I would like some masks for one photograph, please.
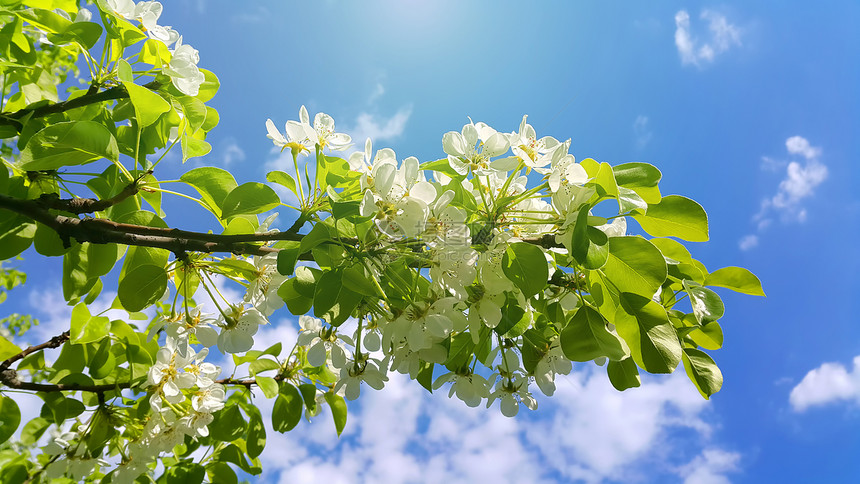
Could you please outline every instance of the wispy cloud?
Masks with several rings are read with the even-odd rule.
[[[381,82],[377,82],[377,83],[373,91],[369,97],[367,103],[372,104],[376,102],[385,92],[385,87]]]
[[[272,15],[267,7],[258,5],[253,8],[248,7],[248,8],[239,9],[239,12],[234,14],[231,18],[233,22],[238,23],[251,24],[260,23],[268,19],[272,18]]]
[[[822,149],[811,145],[808,140],[800,136],[792,136],[785,141],[787,153],[796,159],[785,162],[766,157],[762,158],[762,168],[769,170],[777,170],[784,165],[785,177],[780,181],[776,195],[762,200],[759,211],[753,217],[759,235],[777,219],[783,222],[804,222],[808,215],[806,208],[801,204],[803,200],[814,195],[816,188],[828,178],[828,168],[820,160]],[[740,250],[749,250],[757,245],[759,237],[753,233],[742,238],[739,242]]]
[[[802,412],[811,407],[825,405],[841,401],[851,401],[860,406],[860,355],[853,359],[853,369],[850,371],[840,363],[825,363],[807,373],[799,384],[792,389],[789,397],[789,401],[794,411]]]
[[[690,64],[701,67],[714,61],[717,56],[727,51],[734,45],[741,45],[741,30],[729,23],[725,16],[708,9],[701,11],[700,18],[708,23],[709,35],[703,40],[696,37],[691,31],[690,17],[686,10],[679,10],[675,16],[676,29],[675,34],[675,42],[683,65]]]
[[[220,156],[222,163],[226,168],[235,162],[241,162],[246,159],[246,155],[243,149],[238,144],[235,139],[231,137],[224,141]]]
[[[369,137],[375,143],[395,139],[401,135],[404,131],[407,123],[412,113],[412,105],[410,104],[401,107],[395,114],[389,117],[380,116],[364,112],[360,113],[351,127],[346,128],[346,132],[351,135],[356,146],[363,145],[363,141]]]
[[[750,234],[743,237],[739,242],[739,248],[744,251],[749,250],[757,246],[759,242],[758,235]]]
[[[637,149],[643,149],[650,141],[652,137],[652,133],[649,127],[649,117],[642,115],[638,115],[633,124],[634,139]]]
[[[335,482],[533,482],[583,481],[592,483],[636,477],[647,469],[653,476],[655,467],[693,482],[698,475],[718,476],[737,467],[736,454],[706,445],[712,428],[704,419],[710,409],[681,372],[666,378],[653,378],[634,391],[620,392],[613,390],[601,368],[586,366],[560,381],[554,398],[539,398],[540,409],[535,412],[522,411],[514,420],[501,416],[497,408],[467,408],[460,400],[446,398],[445,388],[432,396],[408,378],[392,372],[384,390],[377,392],[363,386],[361,398],[351,407],[347,427],[340,439],[335,438],[330,416],[324,414],[284,435],[269,431],[263,459],[266,481],[285,483],[314,479]],[[678,432],[692,432],[698,438],[692,439],[695,461],[673,461],[673,436]],[[273,403],[262,398],[256,401],[268,407]],[[707,474],[692,468],[705,466]]]
[[[729,452],[715,448],[707,448],[701,454],[694,458],[691,462],[680,469],[680,474],[684,479],[684,484],[729,484],[729,480],[725,475],[726,473],[737,472],[739,469],[740,454],[735,452]]]

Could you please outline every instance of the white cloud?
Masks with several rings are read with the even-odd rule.
[[[233,138],[226,140],[226,145],[221,152],[221,159],[224,166],[227,167],[235,162],[241,162],[246,159],[246,155],[244,151]]]
[[[827,166],[818,161],[822,154],[822,149],[811,145],[808,140],[800,136],[792,136],[786,140],[785,145],[789,155],[802,157],[801,161],[790,161],[786,162],[775,160],[769,157],[762,157],[762,168],[771,171],[775,171],[785,167],[785,177],[780,181],[776,194],[763,200],[759,211],[753,216],[753,220],[756,224],[759,235],[777,218],[784,222],[805,222],[808,216],[808,211],[802,204],[803,200],[814,195],[816,188],[827,179],[829,172]],[[741,250],[747,250],[756,246],[758,241],[758,236],[750,234],[741,239],[740,246]]]
[[[353,124],[344,130],[352,137],[355,146],[362,146],[365,139],[369,137],[376,143],[397,138],[402,134],[412,113],[412,104],[403,106],[392,116],[387,118],[364,112],[360,113]]]
[[[268,8],[264,6],[257,5],[252,10],[250,7],[241,9],[239,12],[231,16],[231,20],[236,23],[240,23],[251,24],[264,22],[266,20],[272,18],[272,15]]]
[[[690,17],[686,10],[679,10],[675,16],[676,29],[675,34],[675,43],[683,64],[691,64],[700,67],[704,64],[713,62],[716,56],[725,52],[735,45],[741,45],[739,29],[728,22],[725,16],[711,10],[703,10],[699,18],[708,22],[709,37],[702,42],[691,34]]]
[[[739,248],[743,251],[749,250],[757,246],[759,242],[758,236],[750,234],[743,237],[739,242]]]
[[[840,363],[825,363],[807,373],[799,384],[792,389],[789,398],[792,408],[797,412],[802,412],[811,407],[824,405],[840,401],[848,400],[860,405],[860,355],[853,359],[853,370],[849,371]]]
[[[635,142],[638,149],[643,149],[650,141],[652,137],[652,133],[649,127],[649,117],[642,115],[638,115],[634,122],[633,127]]]
[[[738,464],[741,457],[739,453],[729,452],[716,448],[706,448],[701,454],[696,457],[688,464],[679,469],[679,473],[684,479],[684,484],[730,484],[729,479],[723,474],[731,472],[735,472],[739,470]]]
[[[367,103],[372,104],[380,98],[385,92],[385,87],[381,82],[377,82],[376,86],[375,86],[374,90],[369,97]]]
[[[808,160],[812,160],[818,158],[821,154],[821,149],[818,147],[812,147],[806,139],[800,136],[792,136],[786,140],[786,145],[787,151],[791,154],[799,154],[803,156]]]
[[[351,406],[345,435],[336,440],[331,417],[324,412],[310,423],[302,421],[296,429],[284,435],[268,432],[266,452],[261,456],[266,470],[260,480],[285,483],[306,481],[309,477],[334,482],[385,482],[391,484],[406,482],[552,482],[576,480],[590,482],[632,478],[647,471],[652,476],[692,475],[687,461],[674,461],[682,449],[673,443],[679,431],[696,438],[683,440],[685,451],[690,444],[715,476],[729,467],[719,465],[719,452],[694,447],[706,444],[713,427],[703,419],[711,405],[700,397],[682,371],[667,377],[647,378],[642,387],[621,393],[611,387],[603,370],[589,365],[558,382],[558,391],[552,399],[539,397],[540,408],[534,413],[523,409],[515,419],[504,418],[497,408],[469,408],[457,399],[447,399],[447,386],[431,396],[415,382],[393,372],[384,390],[377,392],[363,386],[361,398]],[[264,416],[273,402],[259,399]]]

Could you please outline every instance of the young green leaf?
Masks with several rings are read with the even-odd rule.
[[[706,276],[704,286],[714,286],[727,288],[740,293],[761,296],[765,296],[760,280],[751,272],[745,268],[731,266],[716,270]]]
[[[293,429],[301,419],[303,403],[301,395],[296,387],[286,382],[281,382],[281,386],[279,394],[274,403],[272,417],[272,425],[274,430],[282,433]]]
[[[589,361],[599,357],[607,357],[613,360],[620,360],[626,356],[626,352],[621,340],[607,329],[605,319],[596,311],[589,307],[585,306],[578,309],[561,333],[560,339],[562,351],[569,360],[581,362]]]
[[[336,429],[337,435],[340,436],[346,424],[347,418],[347,406],[344,398],[332,392],[326,392],[324,395],[325,401],[329,404],[332,414]]]
[[[636,214],[632,216],[648,234],[657,237],[674,237],[693,242],[703,242],[709,240],[708,229],[708,220],[706,212],[697,202],[679,195],[670,195],[665,197],[657,204],[649,204],[646,214]]]
[[[119,156],[119,152],[116,140],[109,130],[100,123],[93,121],[71,121],[52,124],[39,131],[28,140],[27,144],[20,154],[19,163],[20,169],[28,171],[55,170],[64,166],[80,165],[90,163],[103,158],[116,162]]]
[[[703,397],[707,399],[712,395],[720,390],[723,382],[723,377],[720,370],[712,358],[701,350],[686,347],[683,351],[683,360],[685,369],[688,376],[695,385]]]
[[[506,247],[502,262],[503,272],[522,292],[527,299],[543,290],[546,285],[549,276],[547,260],[542,249],[535,245],[523,242],[511,243]]]
[[[621,305],[617,310],[615,322],[618,333],[626,342],[630,350],[633,360],[642,368],[651,373],[672,373],[681,359],[681,347],[674,328],[669,320],[664,308],[652,300],[636,294],[622,293],[620,299]]]

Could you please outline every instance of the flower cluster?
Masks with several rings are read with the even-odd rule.
[[[183,44],[181,34],[171,27],[157,24],[163,9],[162,3],[155,1],[143,1],[136,3],[132,0],[107,0],[107,5],[118,15],[126,19],[138,21],[149,38],[162,42],[169,48],[174,47],[170,50],[171,59],[163,68],[163,72],[170,77],[173,84],[179,91],[187,95],[196,96],[199,92],[200,85],[204,82],[206,76],[198,69],[199,52],[188,44]]]
[[[208,351],[207,347],[198,352],[190,346],[186,337],[175,338],[169,334],[176,333],[175,328],[168,330],[165,345],[157,352],[156,361],[148,371],[147,382],[151,392],[149,401],[151,412],[139,438],[130,443],[126,452],[127,459],[118,467],[113,476],[113,482],[132,482],[141,474],[148,470],[147,465],[162,453],[171,451],[173,447],[183,442],[187,435],[193,438],[209,436],[208,426],[214,419],[213,414],[224,407],[226,392],[224,386],[215,381],[222,371],[220,367],[205,361]],[[176,323],[169,323],[169,329]]]
[[[502,133],[484,123],[470,121],[460,132],[448,132],[441,139],[449,170],[436,168],[429,177],[414,156],[399,161],[394,151],[386,147],[374,153],[372,141],[367,138],[363,151],[353,152],[347,159],[358,186],[341,194],[356,193],[360,216],[373,221],[379,250],[362,256],[366,273],[375,280],[384,277],[385,266],[403,256],[426,268],[427,286],[417,284],[407,303],[391,305],[388,301],[353,316],[366,317],[372,323],[358,326],[352,337],[318,319],[302,315],[298,345],[305,347],[310,366],[329,366],[341,376],[335,388],[351,399],[358,396],[361,381],[380,389],[390,369],[416,378],[424,363],[443,364],[449,369],[432,383],[436,389],[450,382],[451,393],[472,406],[499,400],[502,413],[513,417],[521,404],[532,410],[537,405],[528,388],[534,382],[545,395],[553,395],[555,375],[570,373],[573,364],[561,351],[557,336],[543,350],[537,365],[526,371],[521,358],[522,336],[504,337],[494,332],[515,306],[521,319],[531,327],[536,317],[535,298],[523,291],[504,270],[503,261],[510,245],[554,233],[559,248],[542,251],[548,274],[556,269],[554,255],[571,253],[571,234],[582,206],[596,194],[586,171],[569,152],[570,140],[560,141],[552,137],[538,137],[524,115],[517,132]],[[287,121],[285,134],[278,131],[271,120],[267,121],[268,137],[281,149],[289,148],[296,154],[327,148],[344,149],[350,138],[334,133],[334,121],[324,113],[317,114],[312,128],[305,107],[301,108],[299,121]],[[492,349],[481,361],[484,370],[475,369],[469,362],[451,363],[449,346],[462,335],[476,345],[489,338]],[[547,292],[541,299],[558,301],[567,312],[582,304],[581,297],[570,290]],[[597,227],[609,237],[626,236],[625,216],[621,215]],[[535,188],[531,172],[543,177]],[[364,339],[366,352],[352,343]]]

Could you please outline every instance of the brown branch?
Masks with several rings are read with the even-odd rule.
[[[0,363],[0,372],[7,370],[14,362],[18,361],[35,352],[50,348],[57,348],[69,340],[70,336],[69,330],[59,335],[52,337],[49,341],[35,346],[30,346],[24,350]]]
[[[23,108],[13,113],[0,113],[0,126],[5,125],[14,125],[19,132],[23,129],[22,119],[31,114],[33,118],[46,116],[50,114],[58,113],[96,103],[112,100],[128,98],[128,93],[124,86],[120,85],[100,92],[95,92],[91,89],[84,95],[70,100],[41,106],[36,108]],[[156,81],[152,81],[142,86],[152,90],[156,90],[161,87],[161,83]]]
[[[30,346],[24,350],[0,363],[0,384],[14,389],[41,392],[76,391],[99,393],[132,388],[133,382],[118,382],[106,384],[88,385],[73,383],[64,384],[62,383],[54,384],[19,381],[17,371],[10,368],[12,364],[35,352],[47,349],[52,349],[60,347],[70,339],[70,333],[67,331],[59,335],[52,337],[49,341],[35,346]],[[248,388],[256,383],[255,379],[246,379],[224,378],[214,382],[225,385],[239,385]],[[276,375],[274,380],[282,380],[284,375]]]
[[[48,206],[41,200],[24,200],[0,194],[0,208],[15,212],[47,226],[56,231],[68,247],[72,237],[78,241],[102,244],[109,243],[167,249],[173,253],[192,252],[226,252],[249,255],[263,255],[279,251],[272,248],[259,246],[253,243],[277,240],[289,240],[300,241],[303,235],[277,232],[250,234],[223,235],[119,223],[104,219],[79,218],[50,213]]]
[[[7,369],[0,373],[0,383],[14,389],[41,392],[48,392],[77,391],[95,393],[102,393],[110,391],[127,389],[132,388],[132,382],[119,382],[108,384],[85,385],[76,383],[62,384],[51,384],[20,381],[17,377],[17,372],[11,369]],[[214,380],[214,383],[225,385],[231,385],[244,386],[248,389],[257,382],[253,379],[246,379],[225,378]],[[284,380],[280,375],[273,378],[276,380]]]
[[[116,195],[108,199],[100,200],[88,198],[60,199],[57,193],[49,194],[42,194],[38,200],[43,207],[77,214],[92,213],[103,211],[112,206],[117,204],[138,193],[140,189],[139,185],[141,180],[147,175],[153,172],[150,170],[136,178],[133,182],[128,185],[120,192]]]
[[[154,227],[116,222],[106,219],[80,218],[51,213],[50,208],[63,209],[75,207],[87,211],[117,202],[136,192],[139,178],[115,197],[102,201],[87,199],[81,202],[45,197],[35,200],[24,200],[0,194],[0,208],[15,212],[47,226],[56,231],[67,248],[71,245],[71,238],[84,242],[100,244],[111,243],[164,249],[179,255],[189,252],[227,252],[240,255],[264,255],[278,252],[279,249],[259,246],[255,243],[283,240],[301,241],[304,235],[296,233],[298,222],[286,232],[274,232],[226,235],[188,231],[172,228]],[[523,240],[545,248],[560,247],[551,233],[540,237]],[[341,243],[352,245],[358,244],[356,240],[342,238]],[[301,260],[313,260],[310,252],[299,255]]]

